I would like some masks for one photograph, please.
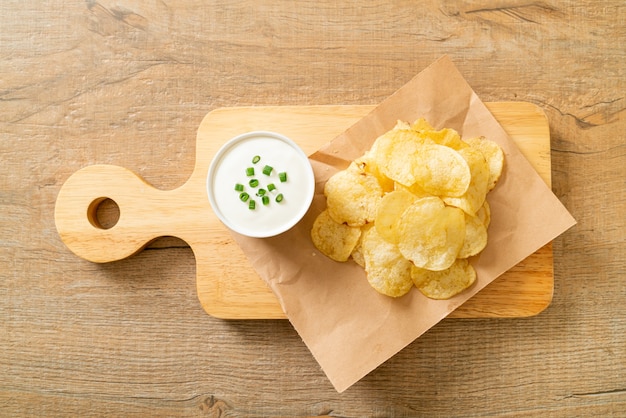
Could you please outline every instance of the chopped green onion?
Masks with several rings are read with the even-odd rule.
[[[275,196],[274,200],[278,203],[283,202],[285,196],[281,193],[278,193],[275,183],[269,183],[265,188],[259,187],[261,183],[258,178],[250,178],[248,182],[249,186],[253,188],[258,188],[256,191],[256,196],[260,197],[263,205],[266,206],[270,205],[271,200],[268,194],[270,192],[274,192]],[[240,201],[247,202],[249,210],[256,210],[256,202],[245,190],[245,184],[239,183],[235,183],[234,190],[240,193],[239,194]],[[262,171],[264,175],[271,176],[275,169],[269,165],[264,165]],[[287,182],[287,172],[278,172],[278,178],[281,183]],[[251,177],[255,176],[255,168],[251,166],[245,169],[246,176]],[[261,155],[254,155],[251,160],[252,164],[258,164],[261,160]]]

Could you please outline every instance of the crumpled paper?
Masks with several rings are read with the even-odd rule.
[[[342,134],[309,157],[316,175],[316,195],[310,210],[302,221],[288,232],[272,238],[256,239],[233,234],[254,268],[274,292],[287,316],[337,391],[341,393],[436,324],[495,279],[575,224],[574,219],[536,172],[468,84],[449,58],[444,56],[429,66]],[[505,154],[505,168],[498,184],[488,195],[492,215],[488,245],[472,263],[477,272],[477,282],[468,290],[448,300],[441,301],[425,298],[415,287],[409,294],[397,299],[386,297],[371,288],[361,267],[352,262],[338,263],[324,256],[313,245],[310,238],[310,229],[315,218],[326,206],[322,188],[329,177],[368,150],[376,138],[393,127],[397,120],[413,121],[422,116],[436,128],[454,128],[464,137],[484,136],[500,144]]]

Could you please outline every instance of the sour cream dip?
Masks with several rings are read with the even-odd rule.
[[[246,236],[259,238],[275,236],[290,229],[301,220],[310,207],[314,195],[315,179],[311,165],[306,155],[297,144],[290,139],[278,133],[267,131],[253,131],[232,138],[219,149],[210,165],[207,178],[207,191],[209,201],[215,213],[225,226],[236,232]]]

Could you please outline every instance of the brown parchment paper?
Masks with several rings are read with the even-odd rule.
[[[303,220],[290,231],[273,238],[255,239],[233,234],[255,269],[276,294],[287,316],[337,391],[342,392],[398,352],[503,273],[575,224],[575,220],[545,184],[461,75],[449,58],[444,56],[428,67],[350,128],[310,157],[316,176],[316,194],[311,208]],[[395,299],[381,295],[369,286],[362,268],[353,262],[337,263],[318,252],[311,242],[310,231],[313,221],[326,205],[322,190],[326,179],[368,150],[377,137],[393,127],[397,120],[413,121],[424,116],[435,128],[452,127],[465,137],[483,135],[501,145],[505,153],[505,169],[497,186],[489,194],[492,215],[488,245],[473,264],[478,276],[475,286],[445,302],[427,299],[415,288],[405,296]]]

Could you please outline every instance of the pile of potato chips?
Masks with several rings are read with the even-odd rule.
[[[333,175],[326,183],[324,193],[327,199],[327,207],[315,220],[311,233],[313,243],[323,253],[334,260],[344,262],[351,258],[365,269],[370,285],[380,293],[394,297],[399,297],[409,292],[414,285],[427,297],[435,299],[447,299],[467,289],[476,280],[476,274],[468,259],[482,251],[487,243],[487,230],[490,219],[490,210],[485,196],[495,186],[503,170],[504,154],[497,144],[482,137],[465,140],[453,129],[436,130],[422,118],[411,124],[399,121],[395,127],[377,139],[370,150],[344,170]]]

